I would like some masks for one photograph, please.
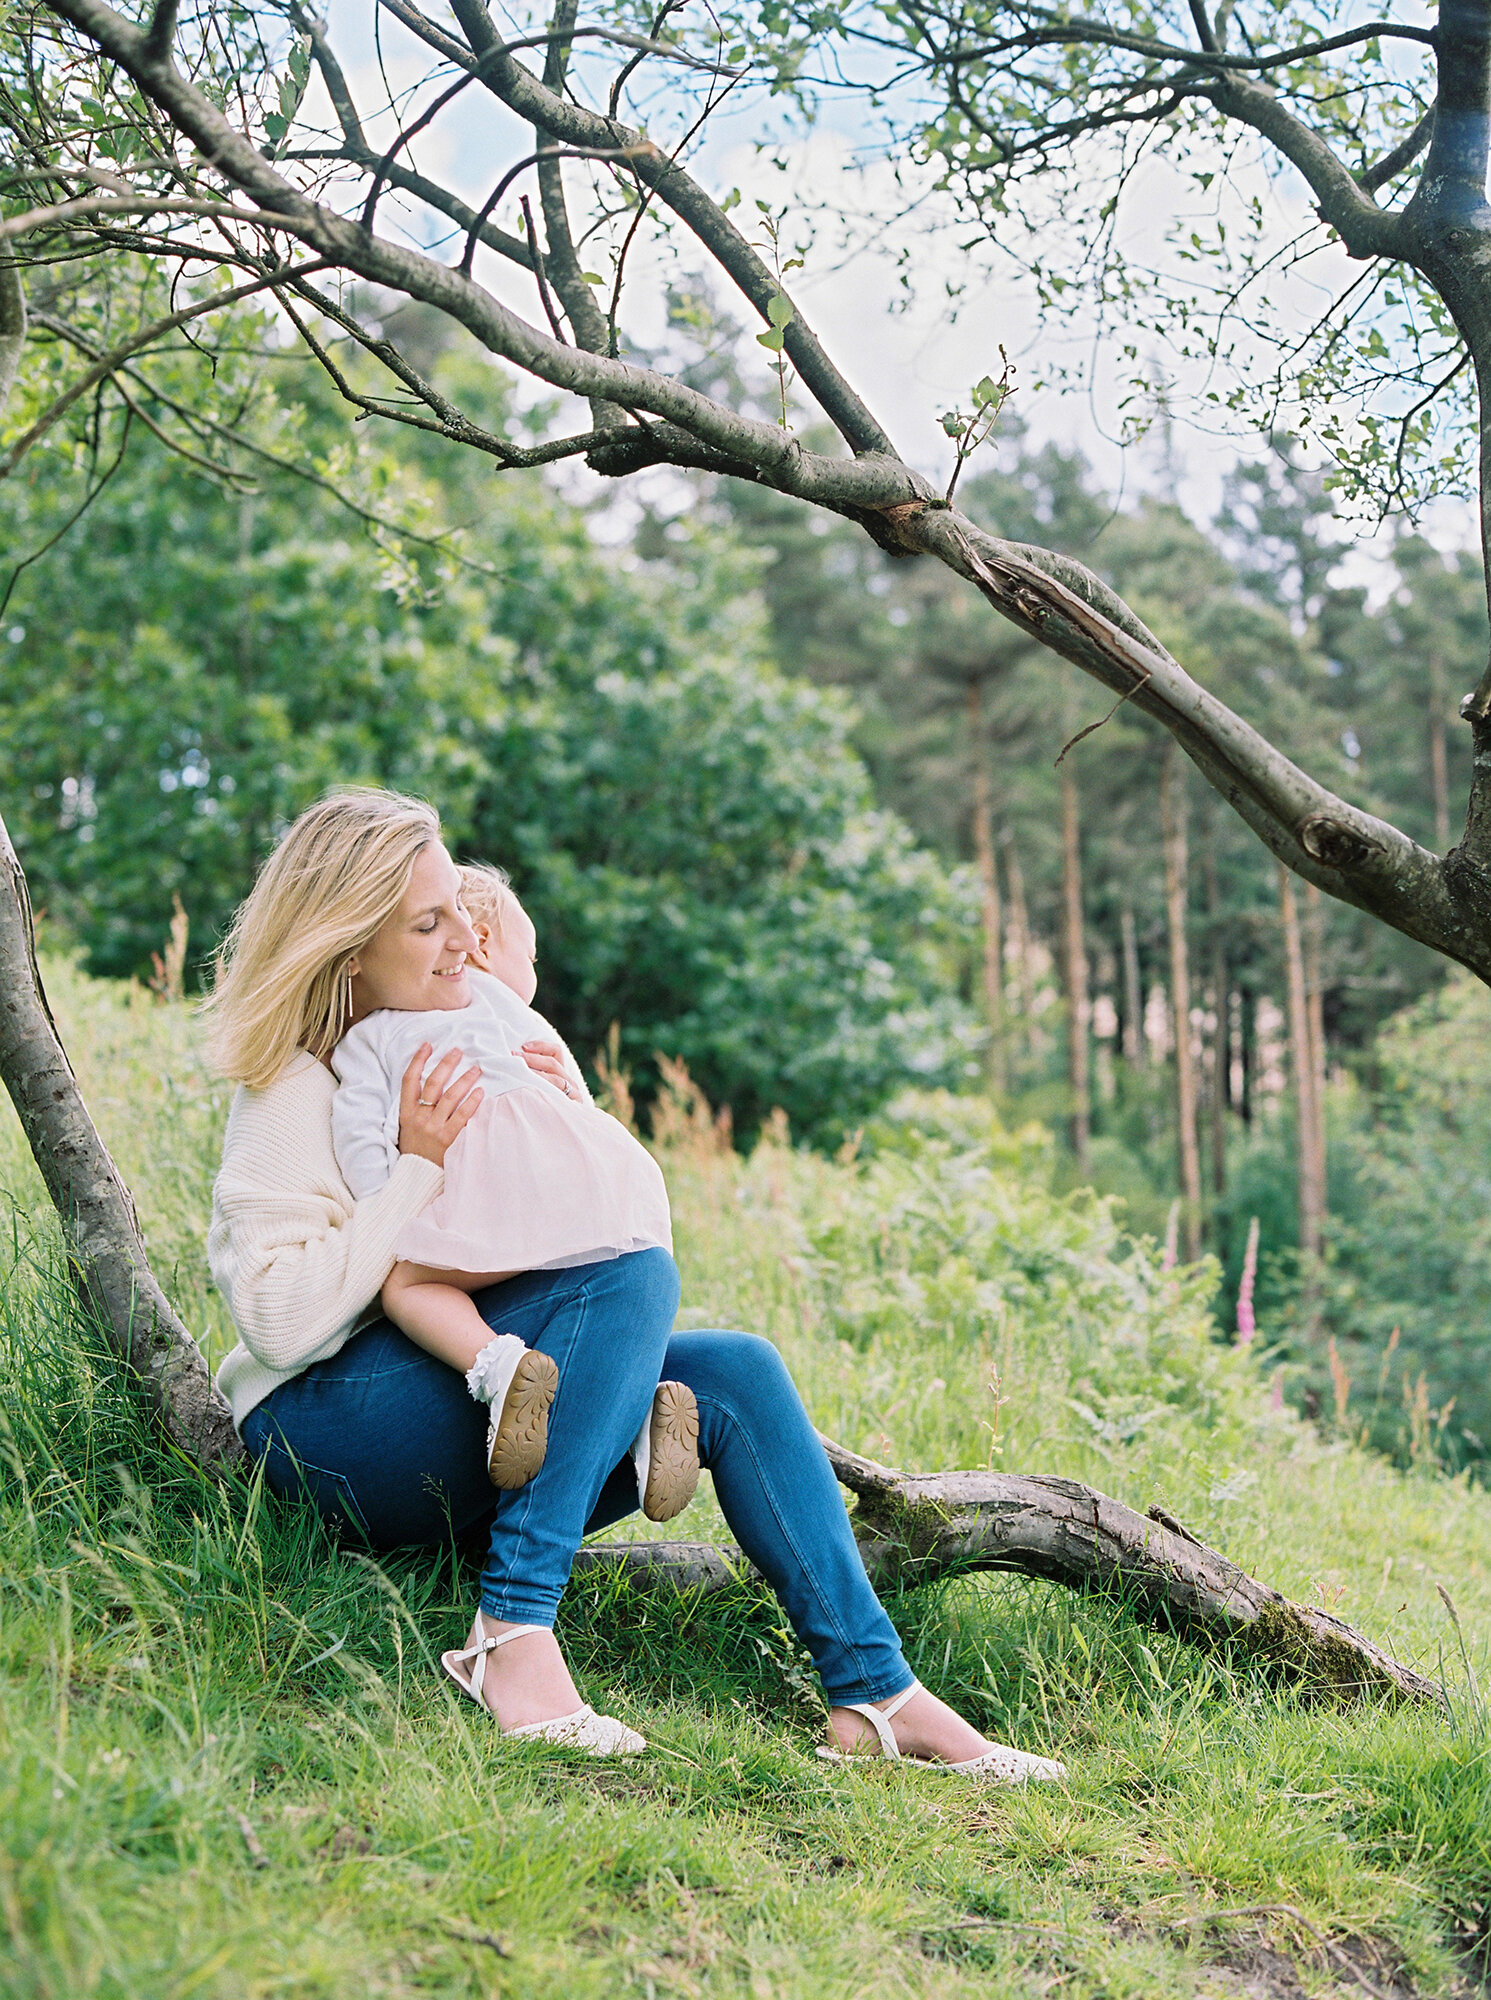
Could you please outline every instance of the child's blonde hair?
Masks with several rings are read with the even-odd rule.
[[[510,878],[503,869],[491,863],[473,863],[460,866],[462,900],[468,917],[472,923],[486,923],[499,942],[502,936],[504,907],[511,893]]]
[[[248,897],[237,912],[217,956],[214,989],[207,1003],[212,1061],[223,1074],[254,1089],[274,1082],[299,1049],[319,1058],[328,1055],[350,1023],[349,963],[400,906],[417,854],[441,837],[438,816],[425,802],[383,789],[359,788],[333,793],[299,815],[262,867]]]

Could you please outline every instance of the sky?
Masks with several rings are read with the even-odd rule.
[[[804,266],[788,280],[794,298],[834,360],[878,416],[907,460],[941,482],[951,469],[951,449],[938,421],[944,411],[968,403],[972,383],[998,370],[1001,345],[1015,364],[1015,409],[1035,443],[1052,440],[1083,451],[1103,489],[1128,505],[1147,493],[1173,498],[1200,522],[1215,515],[1226,475],[1241,454],[1255,456],[1260,446],[1244,437],[1213,435],[1189,418],[1184,403],[1199,383],[1156,348],[1145,357],[1163,366],[1181,394],[1165,440],[1123,443],[1117,405],[1123,388],[1111,360],[1076,333],[1043,327],[1031,285],[1012,265],[972,284],[954,307],[946,292],[968,276],[962,239],[933,199],[900,234],[886,229],[848,258],[811,216],[834,207],[892,213],[899,203],[890,168],[867,151],[859,112],[841,104],[807,134],[790,135],[763,97],[740,94],[713,118],[689,165],[716,197],[735,186],[743,197],[734,219],[744,227],[758,196],[786,216],[782,233],[793,241],[815,235]],[[473,86],[417,145],[417,163],[479,205],[503,170],[533,146],[533,137]],[[384,97],[367,0],[332,0],[331,33],[361,103],[372,105]],[[1158,220],[1194,194],[1158,165],[1129,192],[1129,247],[1145,258],[1159,249]],[[631,335],[644,344],[663,339],[660,278],[679,268],[638,244],[633,264]],[[398,92],[427,72],[429,55],[384,14],[382,73]],[[1387,534],[1343,529],[1343,580],[1382,587]],[[1271,205],[1281,230],[1307,217],[1308,193],[1290,171],[1267,178],[1259,171],[1246,189]],[[1293,274],[1286,307],[1305,326],[1347,266],[1328,257],[1316,269]],[[483,251],[477,272],[503,300],[534,322],[541,320],[530,279]],[[1061,393],[1032,379],[1061,341],[1090,366],[1087,386]],[[1443,502],[1424,525],[1441,547],[1466,547],[1473,537],[1473,516],[1465,505]],[[915,291],[907,298],[895,252],[907,239],[914,245]],[[516,187],[501,220],[516,225]],[[387,196],[380,224],[395,223]]]

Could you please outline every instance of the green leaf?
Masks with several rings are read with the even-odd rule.
[[[289,119],[277,113],[267,113],[264,122],[266,135],[273,144],[278,145],[285,137],[289,129]]]
[[[976,404],[982,406],[998,399],[1002,395],[1001,387],[991,376],[987,375],[975,385],[972,393]]]
[[[791,323],[796,314],[790,299],[778,291],[769,299],[767,307],[767,316],[773,327],[784,328]]]
[[[581,274],[583,281],[600,287],[608,281],[599,274],[585,270]]]
[[[773,352],[780,353],[784,345],[785,339],[784,330],[780,327],[774,327],[768,331],[756,335],[757,343]]]

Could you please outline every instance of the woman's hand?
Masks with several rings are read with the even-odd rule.
[[[577,1098],[579,1094],[567,1069],[562,1048],[558,1044],[541,1041],[531,1041],[523,1044],[519,1052],[524,1062],[534,1071],[567,1096]]]
[[[398,1149],[401,1154],[413,1154],[443,1166],[446,1152],[484,1099],[479,1084],[480,1066],[473,1066],[452,1081],[463,1051],[450,1049],[425,1077],[423,1068],[433,1049],[427,1042],[416,1052],[401,1081]]]

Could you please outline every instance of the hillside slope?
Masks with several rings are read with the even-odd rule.
[[[430,1657],[465,1628],[473,1588],[458,1559],[366,1558],[259,1495],[214,1492],[162,1455],[71,1309],[35,1177],[9,1113],[0,1122],[0,1186],[9,1192],[0,1330],[0,1991],[18,1996],[665,1995],[1183,1995],[1473,1991],[1491,1918],[1491,1828],[1485,1720],[1438,1586],[1454,1599],[1477,1673],[1491,1626],[1491,1498],[1424,1465],[1408,1475],[1271,1407],[1266,1367],[1219,1344],[1209,1314],[1210,1270],[1170,1273],[1093,1198],[1050,1195],[1040,1134],[1001,1135],[977,1102],[930,1098],[900,1106],[853,1161],[825,1162],[768,1137],[747,1163],[724,1151],[685,1092],[665,1107],[661,1147],[677,1210],[686,1325],[748,1325],[779,1342],[821,1427],[874,1457],[921,1469],[985,1464],[1078,1476],[1142,1507],[1154,1500],[1289,1595],[1323,1601],[1449,1685],[1448,1715],[1314,1705],[1255,1670],[1139,1626],[1117,1605],[1017,1579],[978,1578],[906,1596],[893,1607],[918,1671],[996,1733],[1069,1761],[1070,1789],[1010,1796],[906,1771],[835,1772],[812,1758],[817,1697],[775,1607],[751,1595],[682,1606],[591,1581],[566,1597],[564,1635],[588,1694],[648,1731],[657,1753],[622,1770],[504,1748],[438,1684]],[[96,1117],[134,1190],[162,1277],[216,1351],[226,1330],[202,1262],[202,1232],[226,1097],[202,1070],[189,1015],[54,966],[52,999]],[[725,1535],[707,1495],[674,1532]]]

